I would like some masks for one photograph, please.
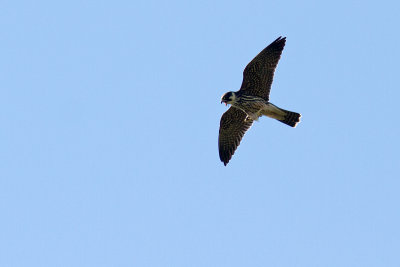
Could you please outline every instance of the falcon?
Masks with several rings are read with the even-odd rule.
[[[231,91],[224,94],[221,99],[221,103],[230,104],[231,106],[221,117],[219,132],[219,155],[222,162],[226,166],[232,157],[246,131],[250,128],[253,122],[263,115],[277,120],[292,127],[296,127],[300,120],[301,114],[283,109],[282,109],[269,102],[269,96],[275,70],[285,45],[286,37],[279,37],[264,49],[244,68],[242,84],[239,91],[235,92]]]

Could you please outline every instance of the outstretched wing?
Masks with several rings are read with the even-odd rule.
[[[219,144],[219,153],[221,161],[226,165],[232,157],[236,149],[239,145],[241,140],[245,133],[251,126],[253,122],[252,120],[248,121],[244,121],[247,115],[239,109],[232,107],[230,107],[221,117],[219,133],[219,138],[218,142]]]
[[[275,69],[281,56],[281,54],[284,48],[286,40],[286,37],[279,37],[256,56],[246,67],[243,73],[243,81],[241,86],[240,91],[244,91],[248,94],[260,97],[268,101],[271,87],[273,80]]]

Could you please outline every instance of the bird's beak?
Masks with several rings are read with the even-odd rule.
[[[227,106],[227,102],[223,100],[221,100],[221,104],[224,103],[225,103],[226,107]]]

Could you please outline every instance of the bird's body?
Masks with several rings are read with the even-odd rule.
[[[234,98],[232,101],[232,107],[233,107],[237,108],[246,113],[247,116],[245,120],[256,120],[257,122],[258,118],[263,114],[261,114],[262,110],[267,109],[268,105],[268,101],[266,101],[262,98],[254,96],[242,94],[234,92],[233,93]]]
[[[285,110],[278,107],[269,102],[269,94],[275,69],[280,58],[286,39],[280,37],[258,54],[246,67],[243,74],[243,82],[239,91],[235,92],[228,92],[222,96],[221,102],[233,105],[223,115],[221,119],[219,135],[219,152],[221,161],[226,165],[232,157],[244,134],[251,126],[254,121],[258,121],[259,117],[264,115],[277,120],[290,126],[295,127],[300,120],[301,114]]]
[[[232,92],[233,99],[230,103],[233,107],[239,109],[244,112],[247,116],[244,121],[258,121],[258,118],[264,115],[269,117],[280,121],[293,127],[295,127],[299,120],[290,120],[290,123],[286,123],[285,118],[291,113],[297,114],[300,119],[301,115],[297,113],[284,110],[274,105],[268,101],[260,97],[253,96],[244,94],[240,92]]]
[[[264,115],[272,118],[279,119],[283,119],[285,114],[278,108],[276,106],[260,97],[243,94],[236,92],[232,92],[235,96],[231,106],[237,108],[246,113],[247,116],[245,120],[248,121],[258,121],[258,118]]]

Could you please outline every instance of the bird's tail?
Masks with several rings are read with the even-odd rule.
[[[295,112],[289,111],[282,109],[280,109],[286,113],[283,119],[282,119],[277,120],[292,127],[296,127],[296,125],[300,122],[301,114]]]
[[[296,127],[296,126],[300,121],[301,114],[283,109],[280,108],[270,103],[269,102],[267,108],[262,111],[262,114],[275,119],[283,123],[292,127]]]

